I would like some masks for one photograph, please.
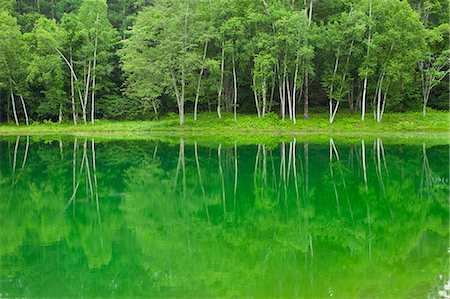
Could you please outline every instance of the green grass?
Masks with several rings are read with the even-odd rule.
[[[127,135],[139,133],[143,134],[176,135],[201,135],[230,136],[245,135],[249,138],[254,135],[281,135],[285,136],[325,135],[340,135],[351,136],[372,135],[403,138],[430,138],[434,136],[438,138],[448,139],[450,113],[430,110],[425,117],[420,113],[396,113],[386,114],[380,124],[374,121],[371,113],[367,115],[365,123],[361,123],[360,116],[347,113],[338,114],[334,123],[330,125],[328,121],[328,115],[324,113],[316,114],[311,114],[308,120],[300,118],[295,126],[290,120],[281,121],[278,116],[271,114],[264,118],[259,118],[253,115],[238,115],[236,122],[231,114],[225,113],[220,120],[216,114],[203,113],[198,115],[198,119],[195,123],[191,114],[186,115],[185,125],[180,126],[177,115],[172,115],[156,121],[114,121],[98,120],[94,125],[90,124],[77,126],[67,123],[60,124],[56,123],[34,123],[30,126],[9,124],[0,125],[0,135],[33,134],[106,135]]]

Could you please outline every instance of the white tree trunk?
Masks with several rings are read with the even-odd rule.
[[[217,109],[218,117],[221,118],[221,100],[224,82],[224,69],[225,59],[224,55],[225,47],[224,42],[222,42],[221,67],[221,80],[219,88],[218,96],[217,101]]]
[[[361,119],[363,123],[365,118],[366,104],[367,84],[367,79],[368,81],[367,74],[366,75],[364,79],[364,83],[362,99],[362,117]],[[371,27],[369,26],[368,44],[367,51],[367,56],[369,56],[370,49],[371,35]],[[369,22],[371,21],[372,13],[372,0],[369,0]]]
[[[93,70],[92,81],[91,102],[91,123],[94,124],[95,120],[95,95],[96,75],[96,70],[97,56],[98,36],[98,29],[97,27],[94,45],[93,62]],[[99,16],[98,12],[97,14],[96,22],[96,26],[98,26]]]
[[[20,95],[20,99],[21,99],[22,106],[24,113],[26,124],[27,125],[29,125],[29,120],[26,107],[25,102],[22,95]]]
[[[71,71],[70,74],[70,81],[71,95],[71,99],[72,109],[73,119],[74,125],[77,125],[77,117],[75,105],[75,101],[74,82],[74,77]],[[73,69],[72,46],[71,48],[70,46],[70,69]]]
[[[13,109],[13,114],[16,126],[19,126],[19,123],[17,115],[16,106],[14,95],[12,89],[10,91],[12,107]]]
[[[200,92],[201,82],[204,71],[204,63],[206,59],[208,47],[208,40],[206,40],[205,43],[204,51],[203,55],[202,64],[200,72],[199,77],[197,84],[196,94],[194,106],[194,121],[198,120],[197,119],[198,104]]]
[[[236,122],[237,118],[237,110],[238,92],[237,81],[236,68],[235,64],[234,49],[233,51],[232,59],[233,69],[233,75],[234,93],[234,119]]]

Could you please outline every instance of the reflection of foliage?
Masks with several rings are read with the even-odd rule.
[[[235,156],[234,149],[222,148],[220,170],[216,148],[198,147],[198,169],[192,146],[185,146],[181,156],[178,147],[142,142],[99,144],[96,151],[99,188],[100,218],[90,195],[85,195],[86,182],[82,181],[75,202],[65,209],[72,192],[72,145],[64,143],[62,155],[58,144],[31,143],[26,168],[17,167],[13,180],[10,160],[0,160],[0,279],[15,278],[1,287],[13,295],[53,297],[64,291],[67,296],[103,297],[113,295],[124,297],[295,297],[325,297],[332,291],[336,296],[353,297],[400,297],[406,289],[412,297],[422,297],[432,290],[433,279],[445,269],[448,234],[448,191],[442,188],[429,188],[426,199],[420,197],[422,161],[422,147],[386,146],[386,161],[378,164],[377,153],[368,146],[366,152],[368,189],[365,188],[361,165],[361,147],[338,147],[340,159],[329,164],[328,146],[309,145],[309,155],[301,146],[287,143],[275,149],[260,148],[258,160],[256,147],[240,147]],[[444,177],[448,161],[434,164],[435,148],[427,148],[432,173]],[[236,156],[238,160],[236,199],[234,193]],[[8,153],[7,142],[0,142],[0,151]],[[76,164],[78,170],[82,155],[78,152]],[[17,287],[19,277],[27,290]],[[58,281],[58,288],[49,287],[53,281]],[[16,156],[23,157],[23,145]],[[222,187],[221,170],[225,179]],[[334,187],[339,197],[337,204]],[[198,173],[203,177],[200,185]],[[90,160],[93,153],[88,149]]]

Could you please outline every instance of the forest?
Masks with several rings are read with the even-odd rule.
[[[62,122],[77,125],[93,123],[98,119],[117,120],[152,120],[165,115],[178,114],[180,124],[185,123],[185,114],[196,120],[199,113],[209,112],[220,118],[226,113],[236,120],[240,114],[248,114],[263,118],[270,114],[278,115],[281,120],[295,124],[298,119],[307,119],[312,113],[324,113],[331,125],[339,114],[356,114],[362,122],[369,118],[381,123],[385,113],[414,111],[426,115],[428,109],[448,110],[449,49],[449,1],[443,0],[143,0],[0,0],[0,121],[20,125],[38,122]]]

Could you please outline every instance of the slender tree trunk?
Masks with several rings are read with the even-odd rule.
[[[382,90],[384,89],[382,89],[384,77],[384,74],[383,74],[380,80],[380,84],[379,85],[377,101],[376,116],[376,121],[379,122],[381,121],[381,114]]]
[[[197,119],[198,104],[200,93],[201,82],[204,71],[204,63],[206,59],[208,47],[208,40],[206,40],[205,43],[203,56],[201,69],[200,71],[199,78],[197,84],[196,94],[194,106],[194,121],[198,120]]]
[[[254,94],[255,104],[257,111],[258,118],[259,117],[261,117],[260,105],[258,97],[258,93],[256,89],[256,84],[254,76],[253,77],[253,88]]]
[[[13,110],[13,114],[16,126],[19,126],[19,123],[16,109],[16,105],[14,95],[12,88],[11,87],[10,93],[12,106]]]
[[[91,123],[94,124],[95,120],[95,96],[96,76],[96,70],[97,56],[98,36],[98,29],[97,27],[94,45],[93,62],[92,86],[91,97]],[[96,22],[96,26],[98,26],[99,19],[99,15],[97,12]]]
[[[59,107],[59,111],[58,122],[61,123],[62,123],[63,118],[62,109],[62,105],[61,103]]]
[[[292,106],[293,114],[292,112],[293,123],[296,124],[296,96],[297,82],[299,66],[298,59],[297,60],[295,70],[293,86],[292,97]]]
[[[184,100],[180,94],[177,84],[175,74],[173,70],[171,70],[172,86],[174,90],[176,96],[177,102],[177,106],[179,111],[180,125],[183,125],[184,121],[184,117],[182,109],[182,103]]]
[[[82,107],[83,119],[85,126],[87,123],[87,106],[89,91],[90,80],[91,72],[91,61],[89,61],[86,78],[85,81],[85,93]]]
[[[266,94],[266,79],[265,76],[262,84],[262,98],[263,102],[262,113],[262,117],[265,117],[266,105],[267,101]]]
[[[272,82],[270,98],[269,103],[268,111],[270,112],[272,111],[274,95],[275,95],[275,88],[276,80],[276,76],[275,73],[272,79]]]
[[[74,73],[70,72],[70,82],[71,96],[72,112],[74,125],[77,125],[77,117],[75,105],[75,100],[74,83],[74,79],[73,74]],[[72,46],[70,46],[70,69],[73,69],[73,63],[72,50]]]
[[[29,125],[29,120],[27,111],[26,107],[25,102],[22,95],[18,96],[20,97],[21,102],[24,113],[26,124],[27,125]]]
[[[350,91],[348,95],[348,99],[350,112],[352,114],[354,114],[354,98],[353,100],[354,92],[354,85],[352,81],[352,85]]]
[[[221,66],[221,80],[219,88],[218,96],[217,101],[217,109],[218,117],[221,118],[221,100],[224,82],[224,75],[225,53],[225,49],[224,40],[222,43]]]
[[[367,85],[368,77],[367,72],[364,79],[362,99],[361,107],[362,105],[362,119],[361,117],[362,122],[364,122],[365,116],[366,107],[366,103]],[[371,27],[369,26],[368,44],[367,51],[367,56],[369,56],[370,49],[371,35]],[[371,21],[372,15],[372,0],[369,0],[369,22]]]
[[[54,49],[56,50],[63,59],[69,68],[72,77],[71,79],[76,81],[77,83],[78,81],[78,79],[74,70],[73,65],[73,61],[69,62],[69,61],[58,48],[55,47]],[[78,94],[81,106],[83,111],[85,111],[86,108],[84,104],[83,97],[82,93],[79,87],[77,87]],[[71,84],[72,86],[73,88],[73,84]]]
[[[332,80],[330,88],[329,101],[329,123],[332,124],[334,120],[334,116],[337,111],[338,105],[339,107],[339,102],[337,101],[336,107],[334,111],[333,108],[333,100],[334,82],[335,78],[339,64],[339,49],[338,49],[335,60],[335,64],[333,72]]]
[[[304,81],[305,87],[305,91],[304,110],[304,119],[308,119],[309,117],[309,75],[307,70],[305,70]],[[308,26],[310,29],[312,21],[313,5],[314,0],[310,0],[309,4],[309,8],[308,13],[309,11],[308,22]]]
[[[290,80],[288,77],[286,81],[286,85],[288,100],[288,105],[289,119],[292,120],[293,120],[292,102],[292,99],[290,85]]]
[[[186,82],[184,64],[182,67],[182,86],[181,93],[179,110],[180,118],[180,125],[183,125],[184,123],[184,108],[185,90],[185,86]]]
[[[308,73],[309,72],[305,71],[305,92],[304,97],[305,95],[304,106],[304,119],[308,119],[309,115],[309,82]]]
[[[232,58],[233,70],[233,74],[234,92],[234,119],[236,122],[237,118],[237,107],[238,95],[237,78],[236,71],[235,60],[234,49],[233,51]]]
[[[286,94],[285,90],[286,86],[286,64],[285,59],[286,61],[286,54],[283,63],[283,71],[281,75],[281,71],[280,66],[278,66],[279,78],[279,88],[280,102],[280,106],[282,121],[286,120],[285,119],[286,109]]]

